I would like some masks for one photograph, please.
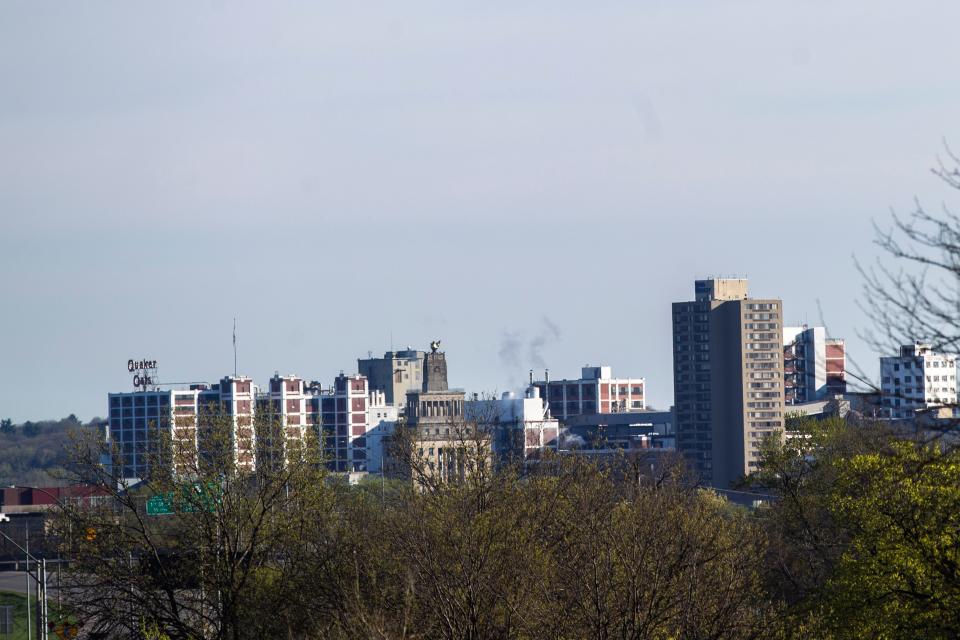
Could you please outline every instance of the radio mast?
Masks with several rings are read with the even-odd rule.
[[[236,324],[236,319],[234,316],[233,323],[233,341],[234,363],[234,377],[237,377],[237,347]]]

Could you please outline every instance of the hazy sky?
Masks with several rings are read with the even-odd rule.
[[[107,392],[130,389],[127,358],[156,358],[165,381],[214,380],[232,371],[231,324],[238,317],[240,371],[263,383],[277,370],[327,382],[367,353],[443,339],[452,384],[473,391],[503,390],[522,383],[529,368],[549,366],[552,377],[576,377],[584,363],[613,365],[615,375],[646,376],[651,404],[664,408],[672,402],[670,302],[691,298],[694,278],[714,274],[746,274],[756,296],[783,297],[788,321],[816,323],[819,301],[832,335],[846,338],[853,357],[872,370],[875,357],[855,335],[867,326],[855,303],[861,283],[850,256],[872,257],[870,221],[910,207],[914,195],[935,206],[949,195],[929,172],[944,139],[959,141],[960,88],[955,71],[960,4],[944,2],[560,2],[106,2],[6,1],[0,7],[0,414],[19,420],[105,414]]]

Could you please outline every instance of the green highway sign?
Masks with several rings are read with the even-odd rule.
[[[150,497],[146,503],[146,511],[147,515],[170,515],[174,513],[173,507],[168,495],[162,495],[158,494]]]
[[[216,504],[220,504],[221,496],[221,489],[213,483],[208,482],[206,488],[200,483],[193,483],[180,487],[179,496],[172,492],[168,492],[164,494],[156,494],[148,498],[146,502],[146,513],[153,516],[162,515],[171,515],[178,511],[183,513],[199,511],[198,507],[203,507],[206,511],[213,512]]]

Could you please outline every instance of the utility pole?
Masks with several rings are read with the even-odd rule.
[[[29,561],[30,556],[29,551],[29,524],[25,522],[25,565],[26,587],[25,593],[26,597],[26,609],[27,631],[27,640],[32,640],[31,627],[30,602],[30,584]]]
[[[36,626],[36,640],[48,640],[49,635],[48,622],[47,591],[47,575],[45,558],[41,560],[31,555],[29,551],[29,523],[28,520],[25,524],[25,546],[21,547],[12,539],[0,530],[0,535],[26,554],[26,574],[27,640],[32,640],[30,608],[30,561],[34,560],[35,568],[34,578],[37,582],[37,599],[35,604]],[[48,491],[37,487],[10,485],[10,488],[21,489],[27,489],[44,493],[53,498],[56,503],[60,504],[59,498]]]
[[[39,561],[37,569],[41,572],[42,580],[38,581],[39,603],[38,619],[39,618],[38,636],[47,640],[49,631],[48,619],[47,584],[47,580],[46,559],[44,558]]]
[[[46,575],[45,560],[41,560],[31,555],[29,551],[29,526],[25,523],[25,532],[26,536],[25,545],[21,546],[17,542],[0,530],[0,536],[25,553],[26,590],[27,622],[27,640],[33,640],[33,631],[30,610],[30,577],[34,578],[37,582],[37,600],[35,604],[36,624],[36,640],[48,640],[46,597]],[[31,576],[29,564],[32,560],[36,567],[36,572]]]
[[[234,377],[237,377],[237,348],[236,325],[236,318],[234,318],[233,325],[233,341],[234,363]]]

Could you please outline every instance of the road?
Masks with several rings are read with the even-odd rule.
[[[24,572],[0,571],[0,591],[7,591],[21,594],[25,594],[27,590],[26,578]],[[56,572],[50,570],[48,564],[48,597],[54,597],[56,593],[57,577]],[[30,591],[31,595],[35,595],[36,585],[32,578],[30,580]]]

